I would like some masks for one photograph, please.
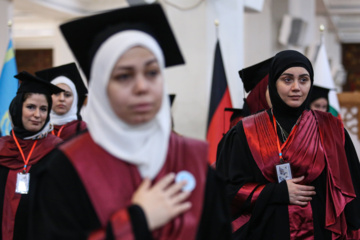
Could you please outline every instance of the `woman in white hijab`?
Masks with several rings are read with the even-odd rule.
[[[33,239],[207,239],[230,239],[231,229],[222,182],[208,165],[208,150],[205,142],[182,137],[171,132],[171,122],[169,101],[163,76],[164,67],[184,63],[180,51],[160,5],[155,4],[116,10],[73,21],[62,25],[61,29],[68,43],[89,81],[89,98],[87,107],[88,131],[62,145],[50,155],[51,161],[41,178],[41,186],[37,189],[32,210],[33,227],[31,225]],[[83,55],[90,52],[90,60]]]
[[[53,134],[65,140],[70,138],[82,131],[86,129],[86,123],[82,119],[80,115],[80,111],[86,97],[87,89],[77,68],[75,63],[70,63],[64,65],[39,71],[34,73],[39,77],[48,81],[64,90],[64,92],[52,95],[53,104],[50,114],[50,120],[54,127]]]

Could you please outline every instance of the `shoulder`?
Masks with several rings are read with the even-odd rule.
[[[72,121],[67,123],[66,122],[65,127],[69,128],[68,127],[78,128],[79,126],[79,130],[83,130],[87,128],[86,122],[85,122],[81,120],[74,120]]]
[[[174,142],[175,143],[184,145],[188,146],[199,147],[206,147],[206,149],[208,145],[205,141],[179,135],[175,133],[171,133],[170,138],[170,143]]]
[[[201,164],[197,166],[204,164],[204,167],[208,162],[208,144],[204,141],[178,135],[174,133],[171,133],[169,144],[169,148],[168,151],[172,159],[182,159],[178,161],[183,163],[181,164],[186,164],[188,163],[192,165]]]
[[[82,130],[86,129],[87,127],[87,126],[86,122],[82,121],[79,120],[80,128]]]
[[[319,126],[326,126],[326,124],[330,124],[328,125],[332,127],[338,127],[336,128],[343,129],[344,127],[343,122],[338,118],[332,115],[331,113],[311,110],[315,116],[319,124]]]
[[[345,131],[343,123],[339,118],[333,116],[331,113],[318,111],[311,110],[315,116],[316,119],[318,123],[319,128],[323,135],[331,134],[331,136],[334,136],[334,134],[339,134],[336,136],[341,137],[344,143],[345,141]]]
[[[255,121],[259,119],[269,119],[270,113],[271,110],[269,108],[268,110],[264,110],[256,113],[252,115],[248,116],[244,118],[243,118],[242,122],[243,120],[244,125],[248,125],[247,124]]]
[[[47,143],[56,145],[62,142],[63,140],[60,138],[52,134],[48,134],[47,137],[46,137],[40,140],[43,142],[47,142]]]
[[[318,120],[322,121],[326,120],[336,123],[342,123],[342,121],[338,118],[334,116],[330,113],[329,112],[325,112],[313,110],[311,110]]]
[[[84,147],[88,148],[89,146],[85,144],[89,143],[90,140],[92,140],[88,131],[85,131],[64,142],[60,145],[59,149],[63,151],[70,151],[73,149],[82,149],[82,147]]]
[[[10,144],[14,143],[13,137],[11,136],[2,136],[4,137],[0,137],[0,149],[4,146],[8,144]]]

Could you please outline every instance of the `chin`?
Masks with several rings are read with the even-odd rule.
[[[58,115],[63,115],[67,113],[63,111],[53,111]]]
[[[137,117],[133,119],[129,122],[127,122],[131,125],[139,125],[144,124],[150,121],[151,119],[153,119],[148,116],[141,116]]]
[[[289,102],[291,103],[287,103],[287,105],[293,108],[297,108],[301,106],[302,102],[301,103],[299,102]]]
[[[34,132],[34,134],[38,132],[41,128],[37,127],[38,128],[33,128],[25,129],[31,132]]]
[[[289,106],[293,108],[296,108],[300,106],[301,105],[295,104],[286,104]]]

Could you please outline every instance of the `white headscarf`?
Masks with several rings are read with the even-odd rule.
[[[24,140],[30,140],[28,139],[34,140],[43,138],[47,136],[49,132],[51,132],[53,129],[53,125],[49,122],[51,121],[47,122],[44,128],[39,132],[31,136],[25,137]]]
[[[53,80],[50,82],[54,85],[62,84],[66,84],[71,90],[74,97],[73,96],[73,101],[71,106],[68,112],[62,115],[59,115],[52,110],[51,109],[50,116],[50,122],[55,125],[63,125],[74,120],[78,120],[77,114],[78,96],[75,85],[74,84],[70,79],[64,76],[60,76],[58,77],[57,77]]]
[[[134,47],[139,46],[144,47],[154,54],[159,64],[161,73],[163,73],[164,65],[164,58],[160,47],[156,41],[149,35],[143,32],[134,30],[127,30],[113,35],[104,42],[97,51],[93,61],[91,69],[88,102],[86,110],[87,124],[90,134],[94,141],[112,155],[124,161],[128,162],[137,166],[142,177],[148,177],[152,179],[156,176],[162,167],[166,158],[168,147],[168,143],[171,130],[171,121],[169,100],[165,88],[165,82],[163,86],[162,103],[159,111],[153,119],[146,123],[134,126],[126,123],[117,116],[111,107],[107,92],[107,87],[113,68],[120,57],[128,50]]]

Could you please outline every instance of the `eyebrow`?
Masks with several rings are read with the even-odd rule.
[[[152,59],[148,61],[144,64],[147,66],[152,64],[153,63],[158,63],[157,59]]]
[[[132,70],[133,68],[134,67],[128,66],[119,66],[114,70]],[[155,59],[151,59],[146,62],[145,61],[145,66],[148,66],[154,63],[158,63],[157,59],[153,58]]]
[[[287,76],[294,76],[294,74],[288,73],[284,73],[280,76],[286,75]],[[301,77],[305,76],[309,76],[309,74],[306,73],[298,75]]]

